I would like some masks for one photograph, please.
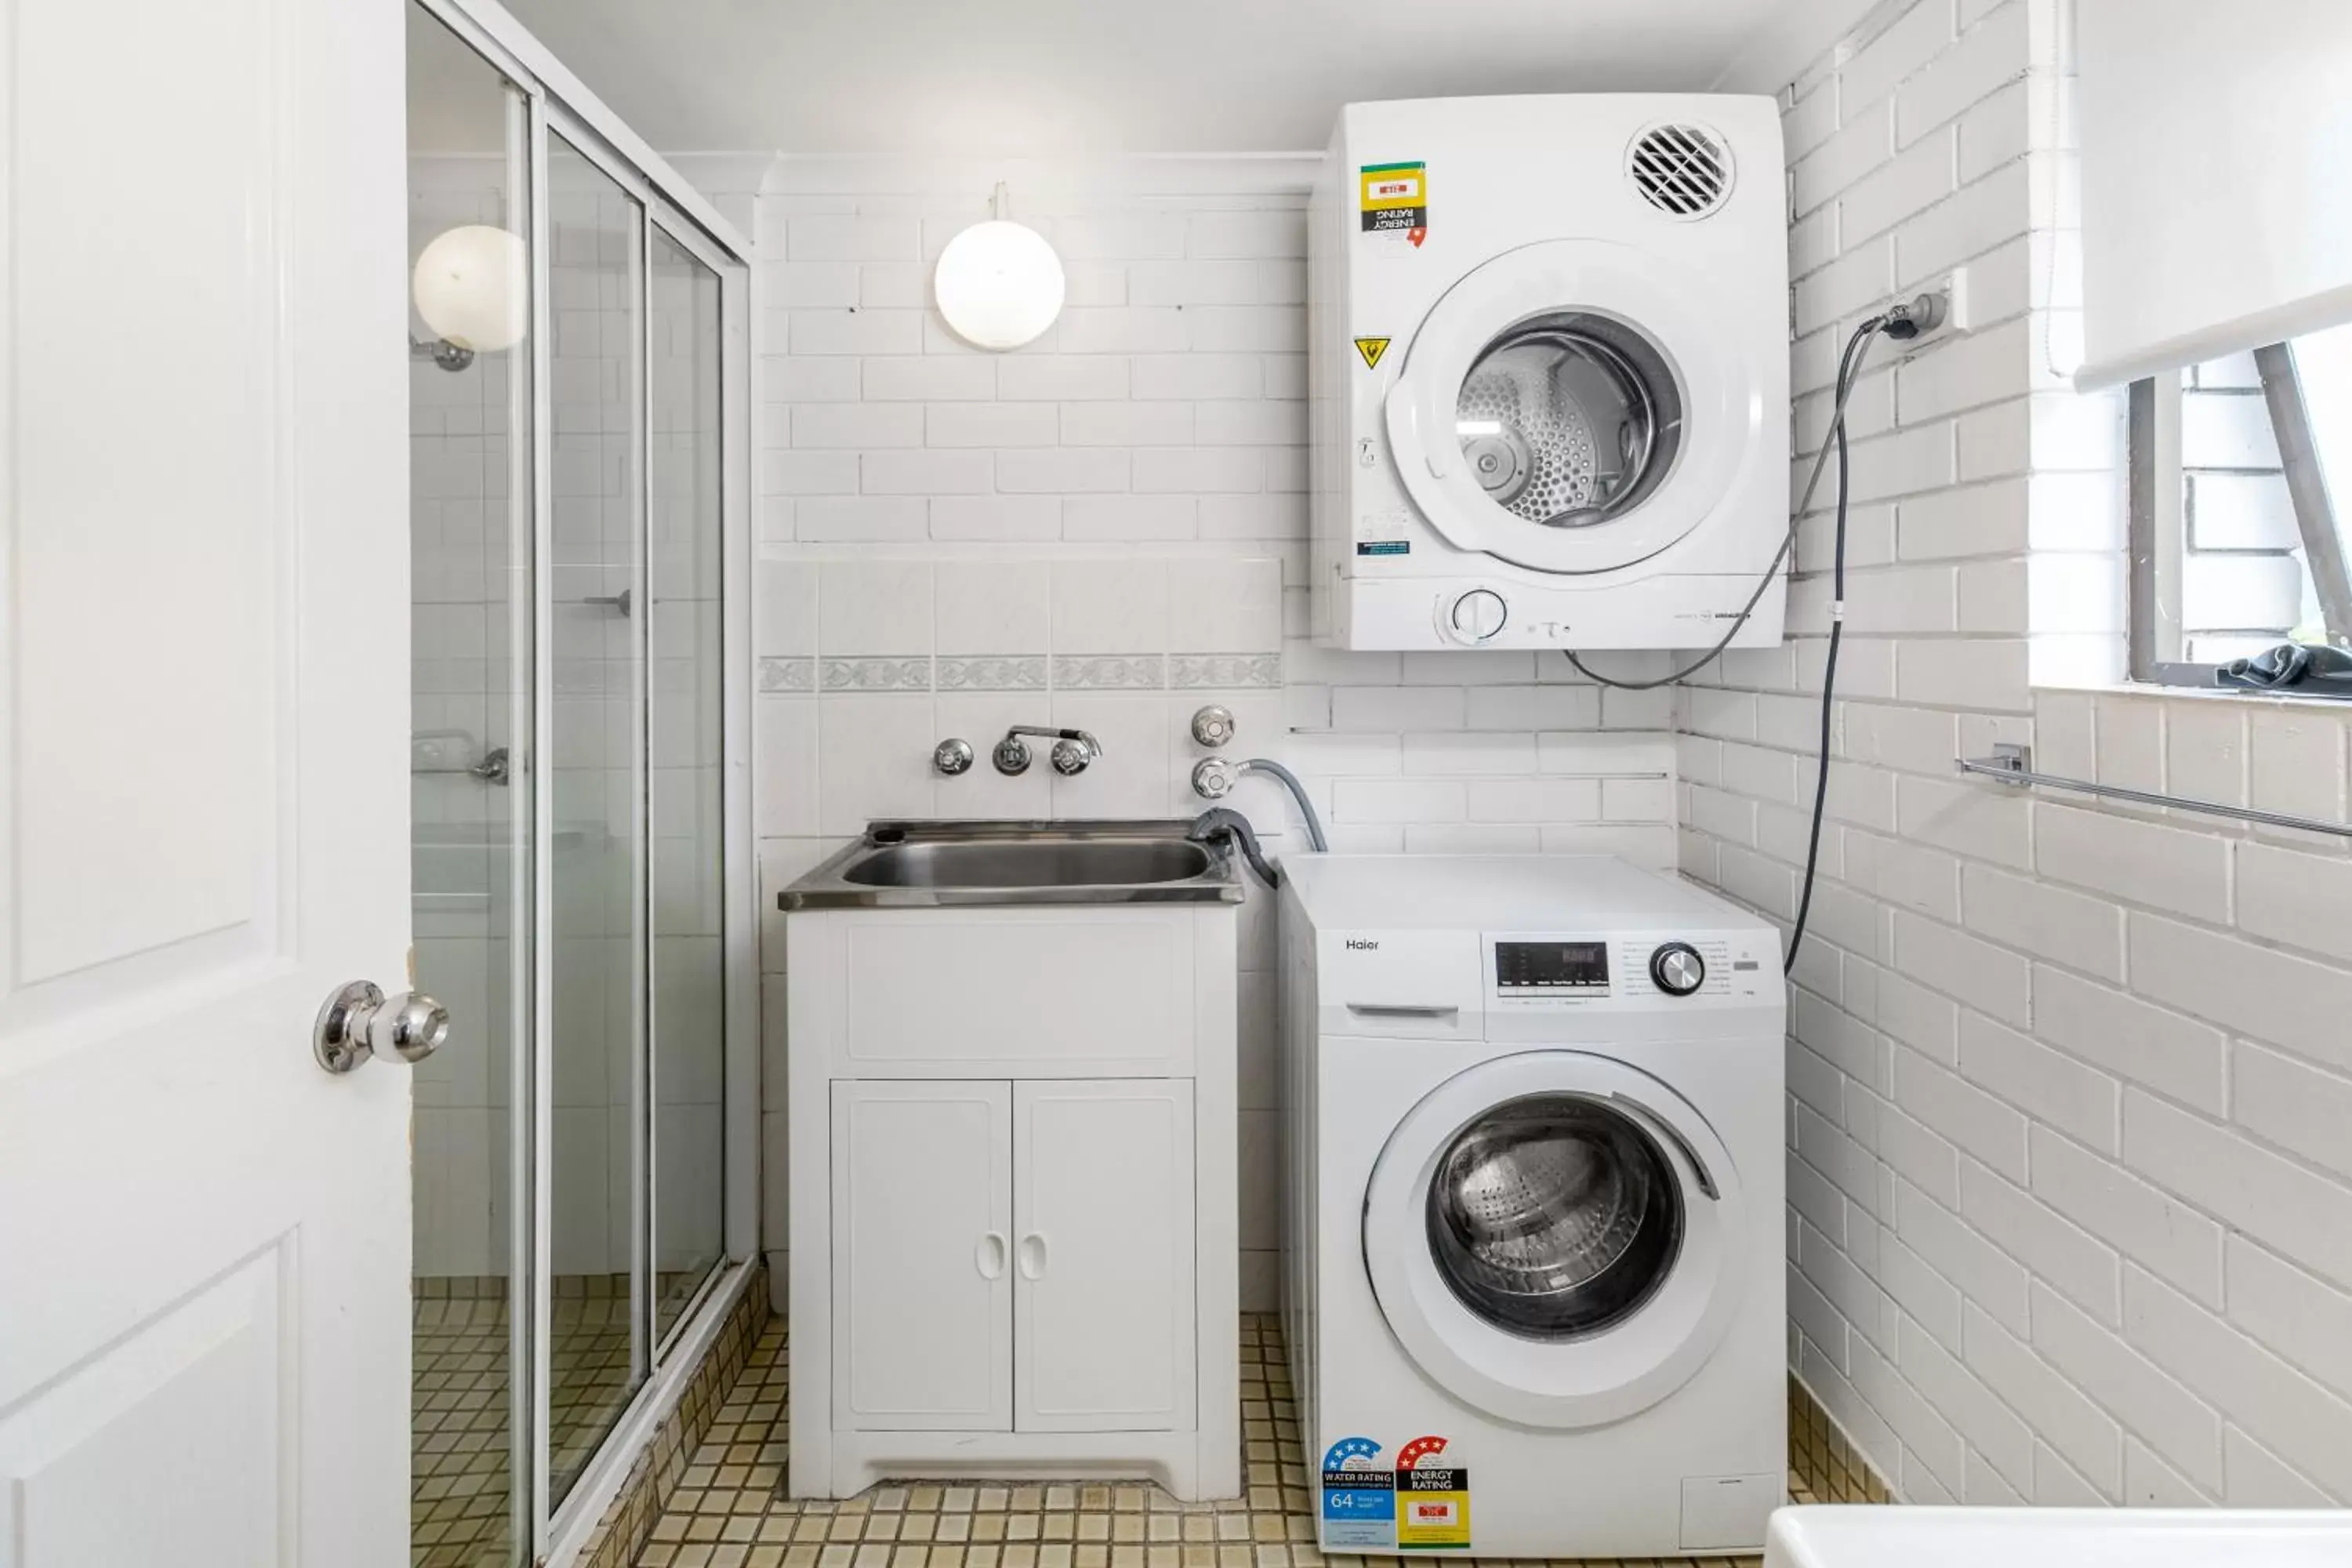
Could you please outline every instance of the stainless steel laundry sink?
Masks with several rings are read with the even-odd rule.
[[[898,821],[873,823],[862,837],[780,892],[778,904],[785,910],[842,908],[1159,902],[1240,902],[1244,895],[1238,870],[1225,847],[1190,841],[1191,819],[1130,821]]]

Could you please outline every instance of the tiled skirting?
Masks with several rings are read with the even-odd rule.
[[[636,1559],[637,1568],[1375,1568],[1386,1559],[1325,1558],[1316,1547],[1312,1499],[1277,1318],[1244,1314],[1239,1343],[1245,1486],[1241,1498],[1181,1504],[1159,1488],[1140,1483],[887,1483],[839,1502],[799,1502],[782,1497],[789,1404],[786,1324],[770,1320]],[[1887,1493],[1808,1394],[1790,1380],[1790,1498],[1798,1502],[1888,1501]],[[1753,1567],[1756,1558],[1687,1559],[1699,1568]],[[1468,1559],[1452,1568],[1499,1568],[1495,1560]],[[1560,1568],[1566,1565],[1514,1563],[1509,1568]]]
[[[724,1401],[737,1384],[769,1318],[769,1291],[764,1262],[757,1264],[715,1341],[678,1400],[632,1467],[620,1489],[576,1560],[579,1568],[626,1568],[633,1563],[686,1473],[688,1458],[698,1450]]]
[[[1789,1380],[1789,1458],[1792,1496],[1796,1500],[1826,1503],[1883,1504],[1897,1500],[1886,1482],[1875,1473],[1801,1383],[1792,1375]]]

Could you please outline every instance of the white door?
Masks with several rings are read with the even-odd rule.
[[[13,1568],[168,1563],[176,1568],[393,1568],[408,1561],[409,1074],[387,1064],[331,1077],[313,1060],[312,1024],[330,991],[358,979],[400,989],[407,939],[408,654],[401,7],[332,0],[0,0],[0,96],[5,141],[0,402],[0,621],[6,637],[0,714],[0,1558]]]
[[[833,1087],[833,1170],[834,1411],[836,1427],[849,1430],[1009,1430],[1012,1421],[1011,1085],[1002,1080],[837,1082]]]
[[[1014,1085],[1015,1428],[1024,1431],[1189,1430],[1195,1416],[1193,1086],[1190,1080],[1112,1079],[1023,1082]]]

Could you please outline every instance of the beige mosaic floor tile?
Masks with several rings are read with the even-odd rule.
[[[1245,1491],[1238,1500],[1187,1505],[1146,1484],[887,1483],[851,1500],[800,1503],[782,1497],[788,1431],[787,1334],[783,1320],[771,1320],[638,1559],[639,1568],[1382,1568],[1389,1559],[1322,1555],[1316,1545],[1308,1477],[1276,1318],[1249,1314],[1240,1335]],[[1818,1500],[1805,1477],[1834,1477],[1832,1500],[1864,1500],[1867,1468],[1792,1383],[1791,1455],[1811,1466],[1790,1478],[1796,1500]],[[1552,1563],[1469,1558],[1459,1568],[1555,1568]],[[1755,1558],[1675,1559],[1710,1568],[1753,1565]]]
[[[504,1568],[514,1560],[510,1521],[509,1373],[511,1328],[503,1278],[419,1279],[413,1306],[411,1568]],[[552,1304],[551,1469],[560,1488],[583,1467],[629,1395],[626,1277],[559,1278]],[[663,1276],[660,1287],[677,1295],[686,1276]]]

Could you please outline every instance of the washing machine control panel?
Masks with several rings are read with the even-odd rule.
[[[1547,933],[1486,933],[1485,941],[1489,1004],[1507,1011],[1557,1007],[1646,1010],[1756,1000],[1778,989],[1778,964],[1771,940],[1752,933],[1661,931],[1646,932]]]
[[[1611,975],[1606,942],[1523,942],[1498,940],[1495,947],[1495,979],[1497,989],[1505,994],[1606,994]]]

